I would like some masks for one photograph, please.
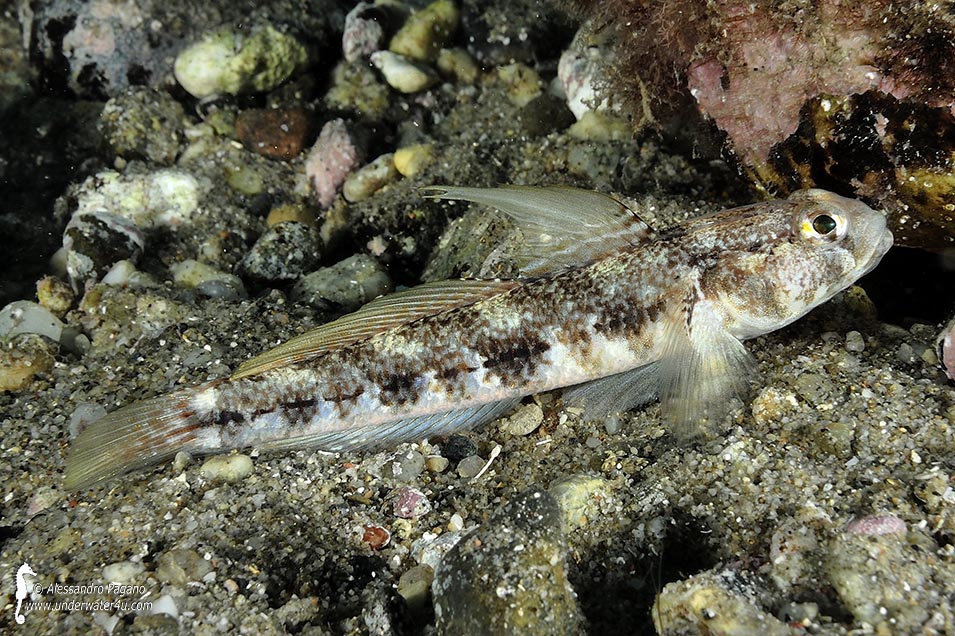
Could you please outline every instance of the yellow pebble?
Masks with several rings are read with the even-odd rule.
[[[266,219],[266,224],[271,227],[283,222],[292,221],[299,222],[313,227],[317,226],[316,220],[314,212],[301,205],[295,204],[286,204],[271,209]]]
[[[394,165],[398,172],[405,177],[412,177],[418,174],[430,163],[433,158],[433,145],[428,143],[409,146],[399,149],[394,154]]]

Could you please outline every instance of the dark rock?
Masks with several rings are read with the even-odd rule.
[[[517,496],[492,514],[488,521],[462,540],[446,554],[437,569],[433,586],[436,622],[439,633],[477,635],[511,633],[556,634],[579,634],[583,626],[583,618],[578,608],[576,595],[567,579],[565,564],[566,545],[560,529],[561,515],[556,499],[544,491],[531,490]]]
[[[240,264],[243,273],[253,279],[262,282],[290,282],[310,271],[318,264],[319,258],[320,240],[317,230],[302,223],[292,222],[283,222],[269,229],[261,236]]]

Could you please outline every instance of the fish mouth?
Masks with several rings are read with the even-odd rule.
[[[885,225],[883,221],[879,238],[877,243],[868,254],[867,262],[860,277],[869,273],[875,269],[894,242],[894,237],[892,233]]]

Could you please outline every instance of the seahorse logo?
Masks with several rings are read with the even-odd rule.
[[[33,576],[37,576],[30,565],[25,562],[18,570],[16,574],[16,597],[17,603],[15,613],[15,620],[17,624],[24,624],[25,620],[25,616],[21,612],[23,601],[29,596],[29,588],[25,579],[26,575]]]

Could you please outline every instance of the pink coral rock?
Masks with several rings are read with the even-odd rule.
[[[321,208],[330,207],[349,174],[362,164],[364,153],[360,143],[341,118],[328,121],[323,127],[318,138],[309,153],[305,166],[306,175]]]

